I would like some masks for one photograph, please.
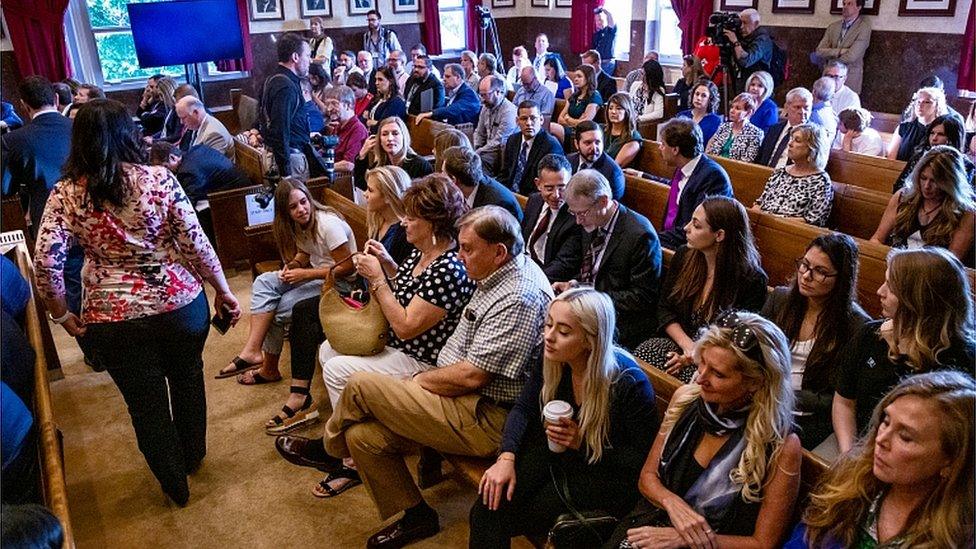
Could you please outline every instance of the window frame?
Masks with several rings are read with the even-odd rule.
[[[441,14],[446,13],[450,13],[457,12],[461,14],[462,22],[462,44],[460,48],[445,48],[443,41],[443,33],[441,36],[441,55],[437,58],[448,57],[455,57],[459,56],[461,52],[467,49],[467,10],[468,4],[467,0],[460,0],[459,6],[449,7],[438,6],[438,23],[442,26]]]
[[[677,46],[679,51],[678,55],[670,54],[663,54],[661,45],[663,36],[662,11],[669,10],[674,13],[673,6],[671,0],[655,0],[655,23],[657,27],[655,35],[655,44],[653,49],[659,52],[659,59],[662,66],[668,65],[671,66],[681,66],[683,62],[683,55],[680,51],[680,37]],[[680,36],[680,27],[676,27]],[[675,20],[677,18],[675,13]]]

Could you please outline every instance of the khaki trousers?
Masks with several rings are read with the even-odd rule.
[[[404,456],[426,446],[445,453],[484,457],[495,455],[500,444],[507,411],[479,395],[471,394],[458,397],[446,397],[429,392],[412,380],[399,380],[379,373],[356,373],[349,380],[325,429],[325,446],[330,455],[343,458],[352,457],[355,461],[361,477],[383,520],[421,502],[422,496],[404,461]]]

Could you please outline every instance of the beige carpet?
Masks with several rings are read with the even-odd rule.
[[[382,526],[371,502],[361,485],[334,499],[316,499],[309,490],[324,475],[312,469],[295,467],[281,459],[261,426],[281,407],[287,394],[289,367],[287,347],[282,360],[283,382],[257,387],[240,387],[233,378],[216,381],[212,376],[238,352],[246,335],[246,314],[241,324],[223,336],[211,330],[204,356],[208,406],[208,454],[200,471],[190,478],[191,501],[182,509],[170,503],[151,474],[139,450],[123,400],[107,373],[95,373],[85,366],[76,343],[59,327],[52,326],[66,378],[52,383],[56,420],[64,434],[66,471],[70,510],[76,542],[80,548],[165,547],[189,547],[326,548],[363,547],[368,536]],[[449,479],[424,493],[426,500],[440,512],[441,534],[414,545],[419,548],[467,546],[467,514],[475,495],[474,490]],[[250,274],[239,274],[229,280],[242,305],[248,303],[250,295]],[[313,384],[313,394],[325,417],[330,411],[319,371]],[[319,437],[321,423],[300,434]],[[531,547],[522,538],[514,546]]]

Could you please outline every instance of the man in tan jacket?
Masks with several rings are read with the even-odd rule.
[[[811,54],[811,59],[816,65],[821,65],[833,59],[838,59],[848,66],[847,86],[859,95],[861,89],[863,74],[863,59],[870,42],[871,24],[866,18],[861,16],[865,0],[843,0],[842,9],[843,19],[835,22],[828,26],[815,52]]]

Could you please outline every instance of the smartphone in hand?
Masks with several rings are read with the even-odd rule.
[[[232,316],[226,305],[222,305],[220,310],[213,317],[211,323],[215,330],[222,335],[224,335],[231,328]]]

